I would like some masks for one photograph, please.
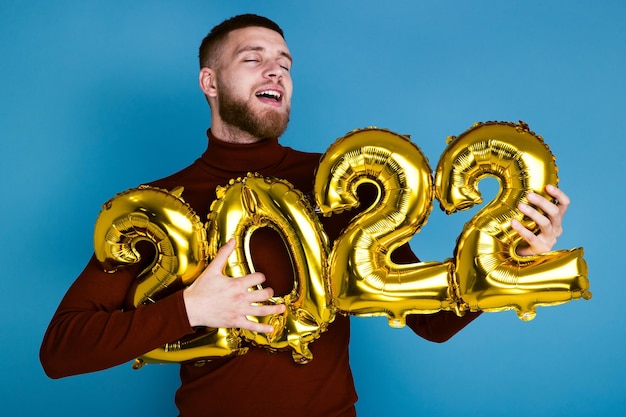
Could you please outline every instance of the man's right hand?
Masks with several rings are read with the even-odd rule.
[[[192,327],[203,326],[214,328],[239,328],[262,333],[269,333],[273,331],[273,326],[251,321],[245,316],[263,316],[283,313],[285,309],[285,304],[271,305],[254,305],[266,301],[273,296],[273,290],[268,288],[249,290],[265,281],[265,276],[261,273],[257,272],[242,277],[234,278],[223,275],[224,267],[228,258],[235,248],[235,239],[231,240],[221,247],[214,259],[194,282],[189,287],[185,289],[183,295],[189,322]]]

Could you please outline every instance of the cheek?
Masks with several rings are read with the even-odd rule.
[[[293,95],[293,85],[291,79],[287,79],[283,84],[286,94],[286,96],[289,102],[290,102]]]
[[[229,73],[230,76],[223,80],[221,87],[223,92],[225,92],[233,97],[243,98],[247,99],[251,95],[250,91],[252,90],[252,85],[247,74],[234,71]]]

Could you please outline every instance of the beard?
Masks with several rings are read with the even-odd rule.
[[[260,139],[276,138],[282,135],[286,129],[289,121],[290,108],[287,106],[286,112],[282,113],[269,108],[263,111],[255,113],[248,102],[235,98],[223,84],[219,87],[222,94],[218,95],[219,111],[219,115],[223,121]]]

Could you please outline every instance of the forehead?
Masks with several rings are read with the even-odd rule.
[[[265,51],[274,54],[291,56],[285,41],[281,35],[273,30],[262,27],[248,27],[231,31],[228,35],[223,46],[225,55],[232,58],[242,51],[252,49]]]

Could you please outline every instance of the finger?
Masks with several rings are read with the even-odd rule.
[[[559,213],[552,216],[560,216],[559,223],[560,224],[570,204],[570,198],[561,190],[557,187],[553,185],[546,186],[546,190],[552,197],[556,199],[556,205]]]
[[[274,293],[272,288],[264,288],[260,289],[257,289],[249,292],[247,299],[247,301],[251,303],[266,302],[272,297]]]
[[[518,221],[514,219],[512,220],[511,221],[511,225],[514,230],[531,246],[536,239],[537,238],[535,234],[525,227]]]
[[[520,209],[523,213],[528,215],[531,219],[537,223],[542,233],[548,237],[548,241],[554,240],[562,234],[562,230],[563,219],[565,214],[566,206],[557,205],[539,195],[532,193],[528,194],[529,201],[533,202],[540,209],[545,213],[545,217],[539,212],[536,214],[529,210],[525,211],[520,206]]]
[[[560,213],[559,207],[553,202],[538,194],[534,193],[529,193],[527,196],[530,203],[531,203],[539,209],[543,211],[547,216],[551,218],[558,217]]]
[[[553,185],[550,184],[546,186],[546,192],[558,201],[558,205],[566,208],[569,206],[570,202],[570,198],[559,188]]]
[[[258,317],[273,315],[278,315],[284,313],[285,309],[285,304],[275,304],[267,305],[263,304],[261,305],[253,305],[248,315],[249,316],[260,316]]]
[[[232,278],[232,282],[240,286],[242,290],[251,288],[256,287],[261,284],[265,281],[265,275],[258,272],[256,272],[251,274],[240,277]]]
[[[542,232],[547,232],[551,227],[551,223],[549,219],[533,207],[528,205],[524,203],[520,203],[518,207],[520,211],[538,225]]]
[[[228,258],[234,250],[235,246],[235,240],[236,239],[232,238],[223,245],[218,251],[216,255],[209,265],[209,268],[214,268],[219,270],[220,272],[223,271],[226,264]]]
[[[524,227],[521,223],[516,220],[512,220],[511,222],[512,228],[524,239],[524,243],[517,246],[516,249],[517,254],[521,256],[528,256],[537,254],[542,252],[542,249],[540,239],[529,230]]]
[[[272,325],[261,323],[259,323],[245,319],[241,323],[238,327],[247,330],[259,333],[271,333],[274,331],[274,327]]]
[[[286,306],[283,304],[278,304],[276,305],[267,305],[253,306],[253,308],[236,326],[240,328],[261,333],[269,333],[274,331],[274,327],[271,325],[254,321],[247,318],[248,316],[257,317],[261,317],[273,315],[280,315],[285,312]]]

